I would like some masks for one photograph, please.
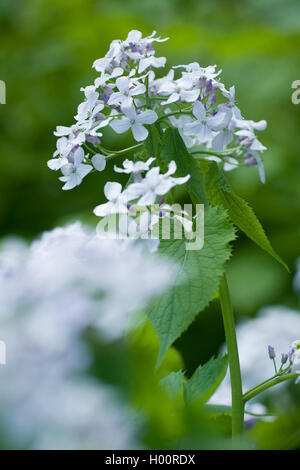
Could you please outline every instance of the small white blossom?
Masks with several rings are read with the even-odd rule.
[[[142,171],[148,171],[155,158],[151,157],[146,162],[138,161],[134,162],[127,159],[123,162],[123,167],[125,168],[118,168],[115,164],[114,167],[114,171],[120,173],[127,173],[125,174],[134,173],[138,173]]]

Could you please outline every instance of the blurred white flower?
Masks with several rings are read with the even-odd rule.
[[[29,246],[19,241],[3,242],[0,248],[0,324],[1,338],[7,346],[7,364],[0,368],[0,412],[1,424],[12,443],[21,448],[131,448],[136,445],[133,437],[135,418],[109,388],[95,382],[91,382],[83,375],[90,362],[90,353],[81,338],[87,327],[93,327],[103,341],[111,341],[121,337],[129,326],[129,314],[142,306],[152,296],[162,292],[168,284],[171,278],[169,266],[148,254],[140,244],[101,239],[77,223],[64,228],[58,228],[46,233]]]

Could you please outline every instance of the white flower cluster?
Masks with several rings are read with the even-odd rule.
[[[93,66],[99,74],[93,85],[83,88],[84,100],[79,106],[75,117],[76,123],[69,127],[58,126],[55,133],[58,138],[56,151],[47,165],[54,170],[62,170],[63,189],[67,190],[79,185],[84,177],[93,170],[102,171],[105,167],[107,158],[113,153],[104,149],[101,143],[103,129],[108,125],[117,133],[123,133],[131,129],[133,137],[138,143],[144,141],[148,135],[147,125],[155,123],[160,126],[162,133],[171,124],[178,129],[188,147],[203,151],[207,150],[210,157],[225,163],[225,169],[230,169],[242,164],[258,166],[261,180],[265,180],[261,154],[265,149],[255,135],[255,130],[262,130],[267,126],[265,121],[254,122],[243,118],[235,102],[235,91],[233,86],[228,91],[219,79],[220,71],[216,71],[216,66],[202,67],[197,63],[175,67],[163,78],[156,78],[154,68],[165,67],[166,57],[155,57],[154,43],[167,40],[157,37],[155,32],[144,39],[139,31],[131,31],[125,41],[116,40],[111,43],[109,50],[104,58],[96,60]],[[177,67],[182,69],[181,76],[175,77]]]
[[[18,446],[40,448],[133,448],[134,425],[132,415],[109,388],[82,377],[90,361],[90,355],[81,338],[87,327],[94,327],[102,341],[116,340],[128,326],[128,314],[145,303],[149,298],[161,292],[167,285],[170,279],[169,266],[154,259],[139,246],[129,241],[123,243],[115,240],[100,240],[97,236],[82,228],[79,223],[65,228],[59,228],[47,233],[29,247],[25,243],[18,241],[6,241],[0,250],[0,322],[1,340],[5,342],[7,351],[6,365],[0,367],[0,418],[6,432]]]

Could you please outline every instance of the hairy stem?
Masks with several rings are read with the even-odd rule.
[[[232,437],[242,434],[244,429],[244,406],[239,358],[236,335],[234,318],[226,276],[225,273],[220,281],[219,294],[223,318],[229,361],[230,376],[231,380],[232,404]]]

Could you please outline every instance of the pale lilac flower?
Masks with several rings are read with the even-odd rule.
[[[184,131],[187,135],[192,135],[197,136],[199,143],[203,143],[209,141],[213,135],[213,131],[220,131],[225,128],[228,124],[230,120],[230,112],[226,112],[223,110],[218,112],[216,115],[212,116],[208,114],[204,106],[200,101],[196,101],[193,108],[193,114],[197,120],[185,126]]]
[[[193,84],[189,82],[181,84],[180,80],[173,81],[173,77],[169,77],[161,83],[160,89],[159,87],[158,92],[160,94],[169,96],[168,100],[162,102],[163,105],[167,105],[181,100],[187,102],[195,102],[199,96],[200,90],[198,89],[191,89]]]
[[[119,104],[123,107],[130,107],[133,102],[133,97],[146,93],[146,88],[144,84],[138,84],[135,86],[132,80],[127,77],[121,77],[116,80],[116,86],[119,91],[112,94],[109,99],[108,102],[109,105]]]
[[[122,112],[124,113],[124,117],[117,119],[113,119],[109,124],[116,133],[120,134],[125,132],[131,128],[133,136],[137,142],[142,141],[146,139],[148,135],[148,130],[143,126],[146,124],[152,124],[156,121],[158,117],[156,113],[152,110],[147,110],[142,112],[138,114],[133,106],[126,108],[122,108]]]
[[[63,166],[61,169],[63,176],[58,179],[65,183],[62,189],[64,190],[68,190],[72,189],[80,184],[83,178],[94,168],[90,165],[82,163],[85,157],[83,149],[80,146],[74,153],[72,157],[72,161]]]
[[[100,94],[96,91],[94,86],[88,86],[85,88],[81,88],[81,91],[84,91],[85,96],[86,100],[79,105],[78,108],[77,114],[75,118],[78,122],[82,122],[86,120],[90,117],[90,115],[98,103],[99,107],[98,105],[99,112],[103,109],[104,105],[103,104],[98,102],[99,95]]]

